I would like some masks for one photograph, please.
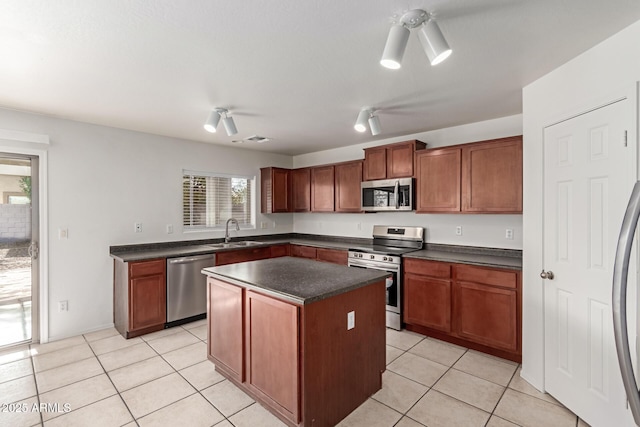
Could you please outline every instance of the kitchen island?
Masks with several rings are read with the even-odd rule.
[[[388,274],[380,271],[352,268],[292,257],[281,257],[208,268],[201,271],[207,275],[208,355],[218,371],[290,426],[334,426],[382,387],[381,376],[385,368],[385,280]]]

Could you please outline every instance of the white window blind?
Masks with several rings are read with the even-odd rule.
[[[250,228],[254,227],[254,178],[250,177],[189,171],[183,171],[183,227],[185,231],[224,227],[227,220],[232,217],[236,219],[242,228]]]

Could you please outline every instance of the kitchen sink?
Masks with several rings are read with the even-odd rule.
[[[237,248],[254,246],[263,244],[262,242],[254,241],[235,241],[237,242],[221,243],[207,245],[214,248]]]

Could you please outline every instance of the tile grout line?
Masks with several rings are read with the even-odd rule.
[[[518,371],[518,367],[521,365],[519,363],[514,372],[511,376],[495,405],[491,413],[489,418],[485,424],[485,427],[494,415],[496,410],[504,396],[509,388],[509,383],[510,385],[513,380],[513,379]],[[503,419],[519,426],[520,425],[511,420],[495,415],[497,417]]]
[[[117,395],[125,406],[125,407],[131,416],[137,427],[139,425],[131,410],[115,385],[112,380],[105,368],[92,347],[89,342],[84,335],[82,335],[84,339],[87,343],[93,354],[109,381],[112,385]],[[112,397],[110,396],[105,399]],[[91,404],[96,403],[95,401]]]
[[[31,352],[31,342],[28,346],[29,357],[33,373],[33,379],[35,386],[36,398],[38,405],[38,409],[40,406],[40,394],[36,377],[35,367],[33,359],[33,356]],[[42,413],[42,411],[39,411],[40,425],[44,426],[44,421]]]

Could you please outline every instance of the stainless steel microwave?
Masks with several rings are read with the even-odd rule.
[[[378,180],[372,181],[365,181],[361,183],[361,207],[363,211],[410,211],[414,210],[414,199],[413,178],[401,178],[399,179]]]

